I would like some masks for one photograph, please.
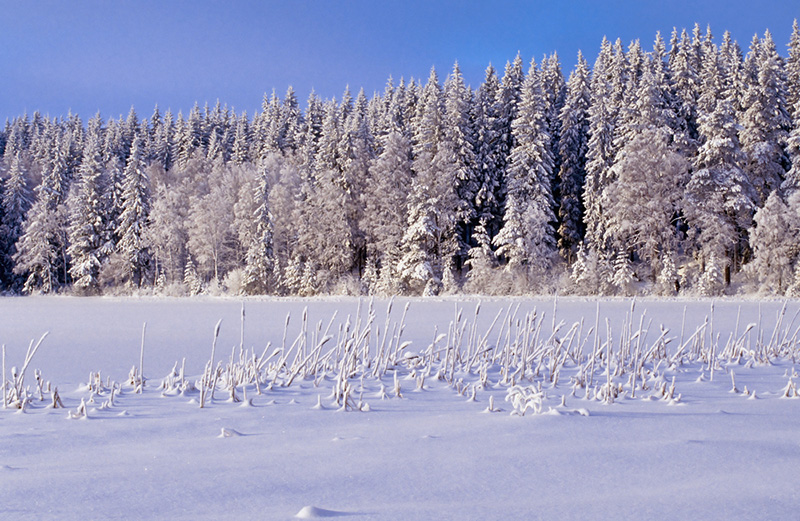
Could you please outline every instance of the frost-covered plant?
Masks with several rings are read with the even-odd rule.
[[[524,416],[528,410],[533,410],[534,414],[540,414],[542,410],[542,406],[544,398],[544,394],[540,387],[532,385],[524,387],[519,385],[514,385],[508,389],[505,400],[511,403],[514,409],[510,414],[515,415]]]
[[[787,384],[781,391],[781,396],[785,398],[795,398],[799,396],[797,388],[794,382],[792,377],[790,376]]]

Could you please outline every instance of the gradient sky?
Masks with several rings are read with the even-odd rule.
[[[250,115],[259,108],[264,94],[276,90],[280,96],[293,84],[303,106],[312,87],[322,98],[339,97],[348,83],[355,94],[361,86],[370,94],[383,90],[388,76],[426,78],[434,65],[443,81],[457,59],[468,82],[477,87],[489,62],[500,70],[519,51],[526,63],[557,50],[566,77],[580,48],[592,64],[603,36],[626,43],[638,38],[648,50],[658,30],[667,41],[673,27],[711,26],[717,42],[727,29],[746,51],[752,36],[769,29],[784,57],[793,19],[800,18],[800,2],[792,0],[632,1],[552,0],[548,2],[499,0],[375,0],[325,1],[87,0],[75,1],[53,0],[22,1],[0,0],[0,121],[37,110],[51,116],[66,115],[69,109],[87,119],[98,111],[107,118],[126,114],[133,104],[141,118],[150,115],[155,105],[186,113],[195,102],[213,104],[218,100]]]

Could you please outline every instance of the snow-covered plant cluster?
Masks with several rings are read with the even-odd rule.
[[[794,366],[800,354],[800,311],[790,318],[786,316],[786,305],[778,312],[773,329],[762,328],[761,320],[740,326],[738,315],[733,331],[715,330],[715,304],[698,327],[686,328],[685,310],[680,332],[654,325],[646,310],[638,312],[635,299],[618,321],[600,320],[600,303],[594,317],[585,317],[568,327],[559,317],[557,298],[550,313],[535,309],[521,314],[519,303],[500,309],[490,322],[481,320],[481,302],[470,315],[456,304],[451,321],[441,330],[434,324],[430,342],[418,345],[404,338],[409,302],[398,316],[390,299],[381,318],[373,301],[360,301],[356,313],[337,323],[337,312],[325,321],[311,323],[304,309],[298,329],[293,328],[291,312],[285,318],[282,337],[258,350],[245,347],[245,306],[241,311],[241,342],[222,356],[217,348],[221,321],[214,326],[210,356],[201,375],[187,375],[185,357],[160,381],[144,377],[145,343],[143,327],[139,362],[120,383],[93,371],[77,397],[63,398],[35,371],[36,385],[25,384],[25,373],[44,338],[29,347],[23,367],[6,373],[4,356],[3,408],[30,409],[42,406],[57,408],[68,404],[70,418],[87,418],[115,408],[121,395],[129,402],[139,395],[158,392],[165,399],[184,398],[201,409],[228,403],[248,406],[302,389],[316,393],[315,409],[366,412],[380,410],[379,404],[388,400],[413,400],[434,389],[449,389],[452,395],[491,413],[502,411],[494,402],[506,400],[513,415],[588,414],[587,408],[569,409],[576,401],[601,407],[630,400],[657,401],[672,405],[684,403],[681,388],[706,382],[722,384],[726,391],[756,399],[756,389],[738,384],[747,370],[779,364],[792,365],[779,389],[759,389],[760,396],[799,397]]]
[[[784,60],[769,32],[754,38],[745,53],[727,31],[716,41],[710,30],[674,31],[667,44],[659,34],[649,50],[639,42],[603,41],[593,66],[581,54],[566,79],[557,53],[526,66],[521,55],[508,62],[502,74],[489,65],[483,82],[474,89],[466,85],[458,64],[443,81],[434,69],[426,80],[389,80],[383,93],[322,100],[312,92],[303,110],[294,90],[265,97],[261,111],[249,116],[224,106],[195,107],[187,114],[156,111],[142,119],[133,108],[125,119],[48,118],[37,113],[16,118],[0,131],[0,171],[3,181],[0,233],[0,282],[4,290],[27,293],[66,291],[81,293],[147,292],[187,295],[206,293],[309,295],[321,294],[428,295],[457,292],[515,294],[558,291],[588,294],[719,294],[753,290],[792,295],[800,294],[800,265],[797,245],[800,214],[800,31],[796,21]]]

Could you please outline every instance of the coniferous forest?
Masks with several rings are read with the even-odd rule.
[[[340,99],[323,100],[312,92],[303,107],[291,86],[284,96],[265,96],[261,111],[251,116],[220,105],[193,108],[188,114],[155,111],[143,119],[133,107],[126,118],[104,120],[99,113],[85,122],[77,115],[54,119],[36,113],[8,121],[0,136],[1,164],[0,282],[7,293],[112,293],[294,295],[339,294],[411,295],[564,293],[622,295],[718,295],[747,292],[800,296],[800,32],[796,20],[784,58],[768,31],[743,49],[727,32],[718,40],[708,30],[674,31],[667,43],[658,34],[651,47],[604,40],[592,65],[581,53],[573,70],[566,75],[556,53],[526,64],[518,55],[500,71],[489,65],[480,86],[466,86],[457,63],[443,80],[435,69],[426,80],[388,80],[384,93],[344,92]]]

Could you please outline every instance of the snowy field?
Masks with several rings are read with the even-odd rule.
[[[6,409],[0,409],[0,519],[262,519],[327,518],[360,520],[475,519],[792,519],[800,513],[800,404],[795,387],[800,301],[678,300],[497,299],[472,299],[395,299],[388,314],[389,300],[325,299],[245,299],[243,323],[241,299],[137,299],[33,297],[0,299],[0,340],[5,346]],[[29,347],[49,331],[21,376]],[[63,407],[51,407],[56,386]],[[214,349],[215,325],[222,319]]]

